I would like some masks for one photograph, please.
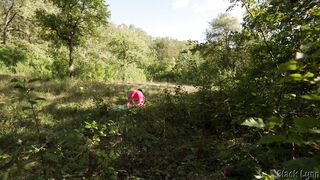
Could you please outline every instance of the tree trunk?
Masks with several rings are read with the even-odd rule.
[[[74,45],[72,41],[70,42],[69,43],[69,69],[68,67],[69,73],[69,77],[74,77]]]
[[[6,44],[7,30],[7,26],[5,26],[3,30],[2,39],[2,44]]]
[[[2,43],[5,44],[6,44],[7,34],[8,27],[10,22],[10,11],[9,9],[6,13],[4,23],[2,35]]]
[[[17,14],[16,12],[12,15],[11,16],[13,8],[15,4],[15,0],[13,0],[10,7],[6,10],[4,20],[4,25],[2,35],[2,43],[5,44],[6,44],[7,36],[8,28],[10,24],[16,15]]]

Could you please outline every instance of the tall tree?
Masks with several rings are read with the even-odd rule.
[[[17,15],[20,7],[19,4],[21,4],[22,1],[16,0],[2,0],[0,2],[2,14],[2,19],[3,21],[1,29],[2,31],[2,43],[5,44],[7,43],[7,38],[10,26]],[[20,2],[17,2],[18,1]]]
[[[146,34],[143,34],[143,31],[141,31],[133,26],[120,25],[115,28],[113,33],[110,37],[110,41],[108,44],[110,51],[117,57],[120,62],[121,65],[125,66],[129,64],[135,63],[140,67],[144,66],[152,59],[153,59],[151,50],[149,46],[147,40],[148,38]]]
[[[178,58],[180,51],[181,51],[186,48],[186,42],[180,41],[174,39],[166,38],[158,38],[153,41],[153,48],[159,61],[161,61],[168,60],[173,61]]]
[[[224,14],[220,14],[217,18],[212,20],[209,24],[209,29],[206,30],[206,37],[208,41],[215,41],[224,40],[227,46],[228,44],[229,46],[228,36],[232,33],[240,31],[240,25],[236,17],[233,17],[231,16],[227,13],[222,13]]]
[[[229,68],[233,70],[234,72],[235,68],[235,61],[230,58],[231,52],[231,48],[233,48],[236,46],[234,38],[235,33],[239,32],[240,30],[240,25],[236,17],[232,17],[227,13],[223,13],[209,23],[209,27],[206,31],[206,36],[207,42],[206,46],[208,55],[211,56],[217,57],[217,53],[219,53],[221,57],[220,59],[224,68]],[[213,52],[216,54],[209,54]]]
[[[48,0],[58,9],[54,12],[50,12],[43,10],[37,10],[36,15],[37,19],[43,31],[43,35],[57,45],[63,45],[67,47],[69,51],[69,66],[68,71],[70,77],[74,76],[74,71],[75,67],[74,62],[75,60],[74,55],[75,47],[81,45],[85,36],[90,35],[95,35],[94,31],[95,32],[98,26],[107,24],[107,19],[110,14],[107,8],[107,6],[104,0]]]

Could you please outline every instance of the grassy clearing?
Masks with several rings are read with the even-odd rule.
[[[235,137],[234,132],[225,121],[216,121],[216,116],[225,117],[226,111],[224,97],[219,94],[196,93],[180,90],[186,87],[161,86],[153,83],[135,84],[126,84],[120,83],[110,84],[92,81],[91,82],[74,79],[62,81],[54,80],[44,80],[28,83],[29,88],[34,88],[31,95],[42,97],[47,101],[41,101],[34,106],[35,117],[31,110],[24,108],[30,106],[26,100],[10,81],[14,77],[9,75],[2,75],[0,87],[0,118],[0,177],[10,179],[67,179],[220,179],[231,177],[246,179],[254,173],[254,169],[247,168],[244,164],[256,165],[256,160],[246,155],[250,153],[254,155],[252,144],[246,142],[240,137]],[[143,109],[118,109],[118,105],[123,105],[126,101],[127,91],[132,88],[143,88],[146,95],[146,103]],[[206,105],[214,101],[219,104],[218,108],[206,108]],[[15,76],[15,78],[22,79],[25,77]],[[37,126],[39,121],[39,133]]]
[[[144,89],[147,98],[146,109],[156,101],[164,87],[165,86],[160,86],[145,84],[126,84],[122,83],[110,84],[99,82],[85,82],[80,80],[73,79],[61,81],[59,80],[41,81],[32,83],[30,86],[34,88],[34,93],[38,96],[47,99],[37,107],[40,111],[42,129],[47,127],[51,128],[59,126],[63,126],[67,127],[66,122],[76,124],[80,124],[85,120],[97,118],[96,116],[99,110],[99,116],[107,115],[109,110],[115,108],[119,105],[125,104],[127,93],[130,89],[136,88],[140,88]],[[5,75],[0,75],[0,98],[1,114],[3,120],[14,119],[20,109],[18,107],[26,105],[25,103],[20,101],[18,91],[13,88],[13,83],[9,82],[13,78],[23,79],[24,77]],[[23,112],[20,116],[26,116]],[[9,121],[6,125],[10,125]],[[172,86],[168,88],[174,88]]]
[[[43,80],[27,84],[30,88],[34,88],[33,94],[46,99],[34,107],[40,123],[40,134],[37,134],[36,122],[31,111],[23,109],[29,106],[10,80],[14,78],[21,79],[25,77],[6,75],[0,75],[0,115],[1,119],[0,128],[0,157],[1,173],[2,177],[19,179],[25,176],[31,179],[39,177],[64,178],[88,178],[92,177],[109,178],[135,178],[140,177],[156,179],[165,177],[180,176],[185,176],[191,167],[183,167],[178,174],[174,174],[177,167],[181,166],[180,161],[190,162],[194,157],[187,157],[191,148],[185,142],[192,142],[196,140],[185,136],[182,125],[175,121],[174,117],[170,115],[170,107],[161,105],[165,99],[166,89],[174,90],[173,85],[141,84],[124,84],[120,83],[110,84],[99,82],[86,82],[74,79],[62,81],[54,80],[47,81]],[[146,95],[146,103],[144,109],[117,110],[117,106],[125,103],[128,90],[134,88],[142,88]]]

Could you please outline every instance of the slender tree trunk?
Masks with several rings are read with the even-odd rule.
[[[5,44],[6,44],[7,36],[8,28],[10,24],[16,15],[17,14],[16,12],[12,15],[11,16],[13,8],[15,4],[15,0],[12,0],[11,6],[6,10],[4,19],[4,23],[2,35],[2,43]]]
[[[72,41],[70,41],[69,44],[69,69],[68,67],[69,73],[69,77],[74,77],[74,67],[75,69],[74,64],[74,45]]]
[[[4,21],[2,36],[2,43],[5,44],[6,44],[7,34],[8,27],[10,20],[10,8],[6,13]]]
[[[7,26],[5,26],[3,30],[2,39],[2,44],[6,44],[7,30]]]

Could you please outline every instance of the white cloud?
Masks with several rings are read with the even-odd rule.
[[[194,13],[204,13],[210,11],[219,11],[223,10],[223,11],[227,9],[230,4],[230,3],[224,0],[208,0],[203,4],[195,3],[192,5],[192,9]]]
[[[173,7],[178,9],[179,8],[183,8],[188,7],[190,2],[188,1],[190,0],[175,0],[172,4]]]

